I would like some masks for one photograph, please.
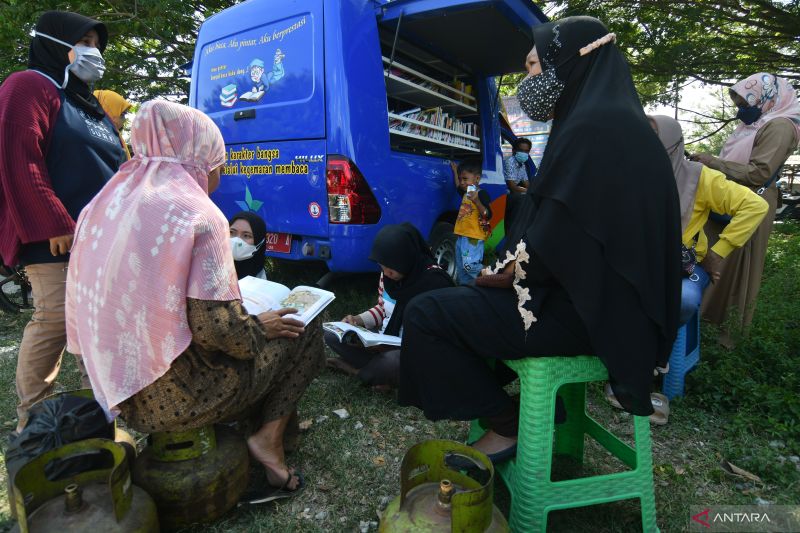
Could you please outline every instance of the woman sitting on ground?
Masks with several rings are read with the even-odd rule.
[[[254,212],[242,211],[233,216],[229,221],[231,245],[238,280],[250,276],[266,280],[267,276],[265,271],[266,225],[264,220]]]
[[[234,268],[227,221],[207,195],[218,186],[225,157],[225,144],[217,126],[198,110],[165,101],[153,101],[142,105],[132,127],[132,142],[136,156],[117,173],[80,215],[68,274],[66,310],[69,351],[83,355],[97,400],[111,419],[120,413],[130,427],[143,432],[187,430],[219,422],[238,420],[254,414],[261,419],[260,429],[247,439],[251,455],[264,465],[270,490],[288,494],[302,485],[302,478],[285,465],[282,438],[287,423],[302,393],[323,367],[324,353],[319,322],[313,322],[304,330],[301,323],[285,316],[291,309],[251,316],[243,309]]]
[[[382,270],[379,280],[377,305],[358,315],[347,315],[341,321],[389,335],[402,336],[403,317],[406,306],[416,296],[430,290],[454,286],[453,279],[439,267],[428,245],[416,227],[409,223],[384,226],[375,237],[369,259],[378,263]],[[365,384],[378,388],[396,387],[399,379],[400,348],[384,350],[368,349],[362,346],[343,343],[333,333],[325,332],[325,343],[341,357],[328,359],[328,365],[356,376]]]

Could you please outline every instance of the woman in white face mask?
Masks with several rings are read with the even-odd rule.
[[[19,430],[24,427],[29,406],[50,393],[60,362],[60,355],[66,341],[64,317],[65,283],[76,218],[81,211],[114,174],[125,157],[113,126],[89,87],[105,71],[101,53],[107,45],[107,30],[103,24],[75,13],[51,11],[43,14],[36,24],[29,51],[28,70],[11,74],[0,87],[0,254],[3,262],[10,265],[23,264],[32,285],[35,308],[33,319],[25,329],[19,352],[17,375]]]
[[[231,244],[238,279],[248,276],[252,276],[262,279],[267,279],[264,266],[265,262],[265,249],[266,225],[264,220],[257,214],[247,211],[242,211],[233,216],[229,221]]]

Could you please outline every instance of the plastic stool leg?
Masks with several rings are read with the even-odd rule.
[[[534,369],[547,374],[547,366],[526,365],[525,371],[520,372],[521,392],[520,426],[517,456],[513,466],[514,472],[510,489],[511,495],[510,525],[511,531],[528,532],[546,532],[548,497],[551,474],[553,447],[554,415],[554,390],[538,379]],[[538,365],[544,364],[537,361]]]
[[[684,381],[687,370],[686,352],[687,328],[690,322],[682,326],[678,331],[669,360],[669,372],[664,376],[662,389],[664,394],[671,400],[676,397],[684,395]]]
[[[555,435],[554,454],[567,455],[579,462],[583,462],[584,450],[585,418],[586,383],[570,383],[562,386],[558,394],[563,400],[567,415],[565,423],[555,425]],[[555,416],[555,407],[552,414]]]
[[[653,473],[652,448],[649,417],[637,416],[634,418],[635,446],[637,458],[637,470],[640,476],[639,485],[641,491],[640,498],[642,529],[644,533],[659,532],[656,521],[656,510]]]

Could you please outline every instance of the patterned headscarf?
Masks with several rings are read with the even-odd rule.
[[[753,75],[733,85],[731,90],[745,99],[749,106],[756,106],[761,110],[762,114],[759,120],[749,125],[743,123],[739,125],[729,137],[719,155],[720,159],[745,164],[749,162],[756,132],[768,122],[777,118],[786,118],[792,121],[796,130],[796,142],[800,140],[800,107],[794,89],[786,79],[762,72]]]
[[[240,299],[230,244],[228,222],[208,196],[208,173],[223,164],[226,156],[223,138],[214,122],[198,110],[165,101],[151,101],[142,106],[132,125],[132,143],[136,156],[122,167],[79,216],[68,272],[66,307],[68,350],[82,355],[98,402],[111,419],[118,411],[116,406],[162,376],[190,343],[192,337],[186,314],[186,299],[228,301]]]

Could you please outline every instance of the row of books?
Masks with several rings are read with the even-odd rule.
[[[477,123],[465,122],[443,111],[441,107],[427,109],[415,108],[401,112],[393,113],[399,117],[410,119],[440,127],[455,133],[449,133],[436,129],[430,128],[398,118],[391,117],[389,121],[390,130],[409,133],[456,145],[479,149],[479,142],[454,134],[459,133],[477,137],[479,136]]]
[[[474,100],[460,94],[450,91],[439,85],[430,81],[417,77],[410,73],[398,68],[391,68],[390,73],[395,77],[407,80],[418,86],[425,88],[433,92],[440,94],[469,105],[474,105]],[[440,82],[470,96],[473,90],[472,86],[460,80],[456,79],[451,82]]]

